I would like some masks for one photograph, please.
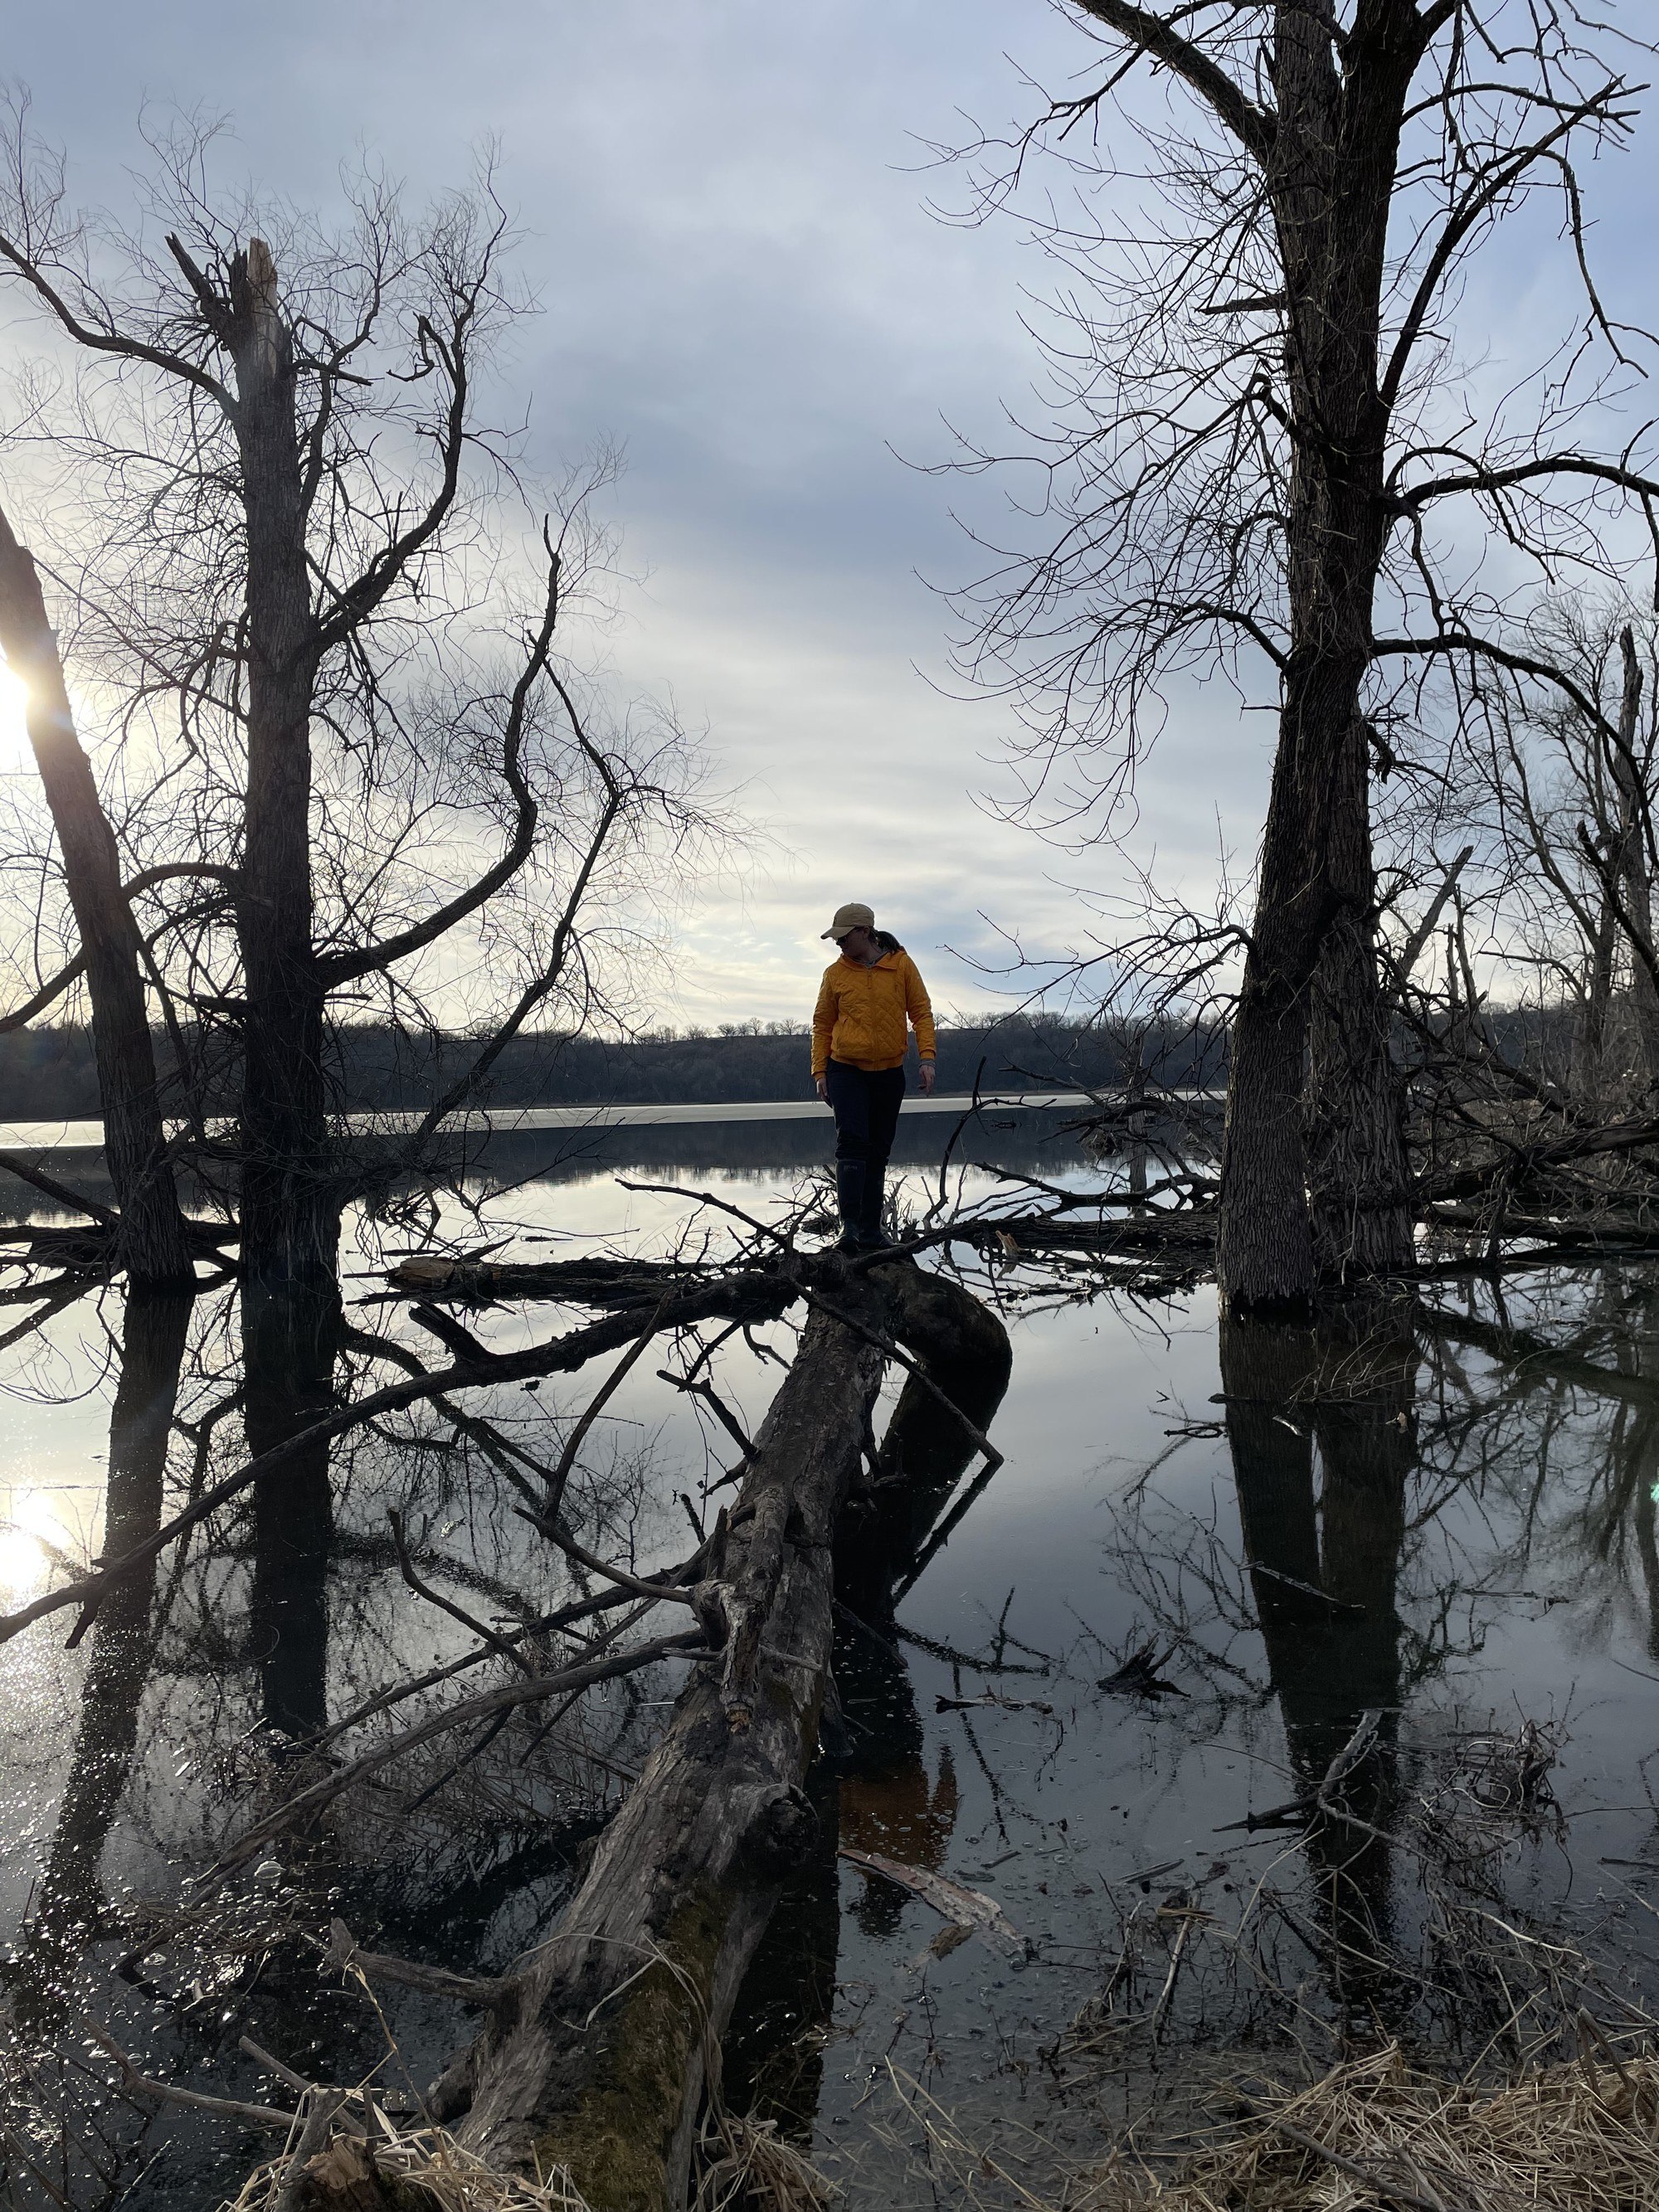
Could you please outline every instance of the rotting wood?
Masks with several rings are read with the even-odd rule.
[[[725,1631],[720,1658],[699,1668],[553,1935],[522,1961],[480,2031],[428,2094],[432,2117],[497,2172],[566,2169],[596,2212],[676,2212],[684,2201],[708,2062],[786,1876],[812,1846],[816,1820],[800,1787],[815,1749],[833,1644],[834,1548],[842,1510],[858,1475],[885,1358],[876,1336],[898,1338],[940,1374],[994,1333],[1007,1352],[1000,1327],[965,1292],[900,1262],[845,1275],[834,1297],[858,1328],[815,1306],[796,1357],[759,1431],[721,1549],[698,1590],[700,1619]],[[324,2171],[313,2166],[311,2203],[335,2205]]]

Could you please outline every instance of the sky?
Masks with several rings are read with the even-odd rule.
[[[1050,276],[1012,223],[963,228],[930,213],[929,200],[960,200],[960,181],[930,163],[929,147],[1010,127],[1032,112],[1031,79],[1063,88],[1090,57],[1064,9],[1035,0],[834,0],[811,10],[745,0],[497,0],[465,10],[429,0],[295,0],[258,10],[181,0],[46,9],[0,0],[5,73],[31,90],[39,129],[66,145],[76,198],[120,204],[143,102],[221,111],[234,129],[224,169],[325,208],[360,149],[423,194],[465,179],[479,143],[499,142],[501,186],[524,232],[516,265],[543,305],[514,339],[512,386],[531,408],[531,463],[550,471],[600,438],[617,441],[629,465],[611,504],[635,583],[608,647],[616,684],[671,696],[765,831],[744,882],[721,881],[679,927],[680,974],[658,1018],[673,1024],[805,1016],[825,952],[817,937],[842,899],[867,899],[916,956],[945,1011],[994,1003],[1006,932],[1042,956],[1079,941],[1087,890],[1110,892],[1125,864],[1109,850],[1069,856],[994,814],[1013,787],[999,750],[1011,727],[1006,703],[963,696],[949,675],[945,587],[972,577],[976,558],[952,513],[998,514],[1002,487],[927,472],[951,453],[950,424],[994,441],[1008,409],[1028,409],[1042,365],[1022,316]],[[1249,866],[1265,799],[1272,725],[1219,686],[1184,695],[1140,776],[1134,854],[1200,896],[1224,845]],[[1618,274],[1646,274],[1654,131],[1607,192],[1605,246]],[[1524,322],[1537,270],[1499,256],[1481,272],[1467,308],[1499,356],[1505,322]]]

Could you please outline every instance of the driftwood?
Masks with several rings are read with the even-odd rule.
[[[1006,1338],[969,1295],[900,1262],[844,1273],[832,1300],[854,1327],[815,1301],[798,1354],[766,1417],[695,1600],[718,1657],[700,1666],[553,1935],[489,1991],[485,2024],[429,2093],[431,2117],[495,2170],[525,2173],[563,2167],[596,2212],[669,2212],[684,2203],[708,2061],[786,1877],[814,1848],[817,1823],[801,1787],[814,1752],[833,1645],[834,1549],[843,1509],[859,1478],[884,1361],[880,1339],[899,1340],[936,1375],[950,1375],[971,1342],[1006,1367]],[[950,1424],[927,1385],[918,1384],[908,1421]],[[311,2167],[310,2204],[340,2209],[321,2161]]]

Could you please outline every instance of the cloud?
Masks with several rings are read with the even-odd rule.
[[[1061,945],[1082,929],[1077,884],[1111,884],[1111,855],[1067,859],[988,815],[975,795],[1012,788],[997,759],[1008,709],[945,691],[946,609],[921,579],[962,581],[975,565],[951,513],[1000,519],[1004,486],[918,472],[949,452],[948,422],[994,440],[1039,373],[1022,289],[1050,282],[1012,226],[957,229],[927,213],[928,197],[961,197],[960,180],[925,167],[927,143],[1007,127],[1033,106],[1018,68],[1059,86],[1086,66],[1091,49],[1045,0],[846,0],[818,10],[728,0],[671,10],[654,0],[514,0],[458,15],[450,0],[292,0],[280,9],[234,9],[198,0],[83,0],[76,9],[13,11],[8,66],[34,88],[40,122],[70,144],[76,197],[123,198],[139,99],[228,110],[237,133],[226,162],[295,199],[326,202],[359,145],[422,196],[465,174],[471,145],[500,139],[502,187],[525,226],[520,264],[544,309],[515,338],[509,383],[533,399],[532,459],[547,467],[605,435],[624,446],[630,467],[616,498],[631,562],[649,571],[610,648],[618,684],[669,690],[773,826],[779,857],[742,899],[723,897],[688,919],[677,1020],[787,1016],[810,1004],[824,915],[844,896],[869,896],[926,963],[940,1001],[974,1004],[990,987],[972,964],[997,952],[987,914],[1035,945]],[[1265,796],[1271,726],[1217,684],[1173,691],[1169,726],[1139,775],[1136,848],[1201,894],[1220,838],[1249,861]],[[1469,313],[1496,357],[1525,323],[1541,264],[1535,241],[1500,245],[1470,283]],[[1646,158],[1595,179],[1614,277],[1648,261]]]

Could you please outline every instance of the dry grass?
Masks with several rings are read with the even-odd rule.
[[[343,2203],[372,2176],[383,2177],[401,2203],[414,2196],[429,2201],[433,2212],[590,2212],[562,2167],[537,2181],[495,2171],[440,2128],[431,2127],[404,2132],[383,2118],[373,2146],[360,2136],[337,2136],[307,2164],[307,2174],[325,2197],[336,2196]],[[285,2196],[293,2159],[287,2154],[252,2173],[228,2212],[270,2212]]]
[[[1534,2072],[1503,2091],[1477,2091],[1417,2074],[1394,2048],[1337,2069],[1308,2089],[1264,2093],[1244,2120],[1234,2122],[1155,2174],[1123,2159],[1099,2175],[1085,2201],[1092,2212],[1370,2212],[1374,2206],[1432,2212],[1644,2212],[1659,2203],[1659,2057],[1649,2056],[1593,2063],[1588,2058]]]
[[[707,2118],[702,2135],[700,2168],[693,2212],[828,2212],[839,2194],[801,2153],[780,2136],[773,2122],[739,2121],[716,2106]]]

